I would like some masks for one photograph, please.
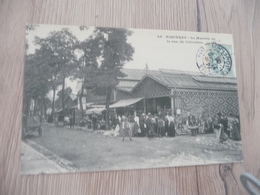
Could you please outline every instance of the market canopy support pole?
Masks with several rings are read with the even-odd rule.
[[[171,98],[170,96],[171,100],[171,113],[173,117],[174,115],[175,108],[174,103],[174,89],[171,89]]]
[[[143,102],[144,112],[146,115],[146,98],[144,98]]]
[[[174,104],[174,98],[175,97],[171,96],[171,113],[173,117],[174,115],[174,109],[175,111]]]

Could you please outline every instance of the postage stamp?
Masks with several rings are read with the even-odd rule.
[[[232,66],[232,59],[230,54],[228,50],[222,45],[215,43],[207,43],[199,48],[199,49],[196,56],[196,62],[197,66],[201,73],[205,74],[206,75],[213,75],[224,76],[229,74],[231,70]]]

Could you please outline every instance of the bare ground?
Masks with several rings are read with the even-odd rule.
[[[26,141],[37,150],[57,162],[65,164],[73,169],[77,171],[97,171],[110,170],[133,169],[191,165],[218,163],[225,163],[242,161],[242,148],[241,141],[228,140],[222,144],[217,141],[214,134],[202,134],[192,137],[188,135],[171,138],[167,137],[149,139],[145,137],[133,137],[131,142],[127,137],[123,143],[121,137],[106,136],[99,133],[88,130],[80,130],[43,125],[43,133],[42,137],[32,136]]]

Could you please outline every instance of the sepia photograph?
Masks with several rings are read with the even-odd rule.
[[[21,174],[39,174],[83,172],[140,169],[187,166],[243,162],[236,72],[233,39],[231,34],[138,29],[130,29],[103,27],[28,24],[26,28],[26,38],[24,68],[24,78],[20,160],[21,164]]]

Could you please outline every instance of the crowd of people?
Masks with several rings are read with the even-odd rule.
[[[144,137],[161,137],[165,136],[170,137],[175,137],[177,129],[181,129],[190,130],[191,135],[195,136],[199,133],[216,133],[216,137],[221,143],[230,138],[234,140],[241,140],[240,131],[240,125],[238,117],[231,114],[228,116],[223,116],[219,113],[213,117],[207,116],[201,114],[197,119],[192,113],[188,112],[188,117],[186,118],[185,125],[183,121],[177,118],[179,117],[173,116],[169,113],[160,112],[157,114],[152,115],[151,113],[146,114],[142,113],[139,118],[134,111],[134,114],[130,115],[124,115],[120,116],[114,115],[111,120],[112,126],[118,133],[118,134],[122,136],[124,142],[124,137],[129,137],[131,141],[133,136]]]
[[[234,140],[241,140],[240,131],[240,126],[239,117],[232,114],[223,116],[221,115],[223,114],[219,113],[213,117],[208,116],[210,115],[205,116],[201,115],[196,119],[195,116],[188,112],[188,117],[187,121],[188,129],[190,129],[192,135],[195,135],[199,133],[199,128],[204,133],[214,133],[215,131],[217,139],[221,142],[223,142],[230,138]]]
[[[138,116],[135,111],[130,114],[120,115],[113,115],[110,119],[110,126],[115,130],[115,136],[122,136],[124,142],[124,137],[129,137],[131,141],[133,136],[141,137],[175,137],[176,133],[191,134],[193,137],[200,133],[215,133],[217,138],[221,143],[229,139],[237,140],[241,140],[239,116],[236,116],[232,114],[223,116],[221,113],[219,113],[212,117],[207,114],[201,114],[196,118],[192,112],[187,112],[186,118],[180,115],[172,115],[171,112],[159,111],[158,114],[153,114],[149,113],[147,114],[143,113]],[[91,121],[90,129],[92,125],[93,130],[101,129],[105,124],[105,120],[100,121],[97,114],[93,114],[91,118],[86,121]],[[67,116],[69,117],[65,117],[64,121],[66,120],[71,129],[75,127],[74,122],[72,115]]]
[[[131,139],[132,136],[145,137],[143,136],[150,137],[160,137],[164,136],[175,137],[175,132],[174,117],[172,116],[168,113],[164,114],[161,112],[157,113],[159,114],[153,115],[150,113],[146,114],[144,113],[143,112],[139,118],[136,114],[136,113],[127,116],[125,115],[119,116],[115,115],[112,119],[112,126],[113,128],[118,130],[122,135],[124,141],[124,136],[128,136]]]
[[[222,143],[228,139],[229,138],[233,139],[234,140],[241,140],[240,130],[240,126],[239,117],[237,117],[232,114],[228,115],[230,116],[225,116],[223,117],[221,113],[218,113],[216,118],[215,120],[214,127],[216,134],[217,139]]]

